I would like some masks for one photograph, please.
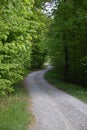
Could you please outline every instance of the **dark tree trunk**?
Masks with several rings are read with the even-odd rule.
[[[66,40],[66,34],[63,35],[64,45],[64,77],[66,80],[68,75],[69,69],[69,55],[68,48]],[[66,33],[66,32],[65,31],[65,33]]]
[[[64,42],[64,77],[66,81],[68,75],[69,69],[69,54],[68,50],[67,39],[66,41],[67,37],[66,30],[64,30],[63,40]],[[65,17],[64,21],[66,22],[67,18],[66,17],[66,11],[65,13]],[[67,1],[68,0],[64,0],[65,4]]]

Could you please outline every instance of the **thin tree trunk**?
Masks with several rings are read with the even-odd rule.
[[[64,78],[67,79],[68,73],[69,72],[69,52],[68,52],[67,40],[66,40],[67,39],[67,34],[66,34],[66,31],[64,30],[63,40],[64,40]],[[66,14],[65,14],[65,22],[66,22],[67,18],[66,18]],[[67,2],[67,0],[64,0],[65,3]],[[66,13],[66,12],[65,12]]]
[[[66,42],[66,38],[64,34],[64,74],[65,80],[67,78],[69,70],[69,58],[68,47]]]

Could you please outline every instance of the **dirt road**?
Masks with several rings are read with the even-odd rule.
[[[45,70],[34,72],[29,75],[25,80],[31,96],[33,104],[32,109],[36,119],[36,124],[30,129],[33,130],[87,130],[87,105],[75,98],[58,89],[46,82],[44,78],[43,77],[44,73],[48,70],[46,68]]]

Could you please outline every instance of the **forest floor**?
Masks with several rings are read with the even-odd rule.
[[[35,124],[32,126],[31,126],[30,130],[87,130],[87,104],[84,103],[72,96],[56,88],[47,82],[45,81],[44,76],[45,72],[49,71],[47,70],[49,69],[45,69],[41,71],[37,71],[32,73],[27,76],[25,80],[26,82],[27,89],[29,90],[30,95],[32,99],[32,110],[35,116]]]

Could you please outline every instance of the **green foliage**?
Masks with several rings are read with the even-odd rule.
[[[35,43],[38,43],[38,49],[35,55],[37,55],[36,59],[39,63],[41,65],[43,64],[44,60],[41,55],[43,55],[44,51],[44,46],[42,46],[42,43],[45,31],[44,31],[46,27],[46,23],[47,17],[42,13],[41,9],[37,8],[37,5],[35,9],[35,4],[33,0],[11,0],[13,1],[2,0],[0,3],[0,97],[5,95],[5,94],[13,92],[15,88],[12,87],[13,85],[14,84],[22,79],[29,71],[32,65],[31,66],[31,61],[34,61],[34,59],[31,60],[31,58],[33,58],[31,54],[32,54],[34,49],[33,48]],[[40,63],[39,61],[40,59]]]
[[[30,12],[27,10],[32,7],[28,7],[25,2],[15,0],[17,1],[1,1],[4,3],[0,5],[0,82],[0,96],[2,96],[8,93],[10,93],[14,91],[13,87],[11,86],[16,82],[17,82],[22,79],[25,73],[26,68],[24,66],[27,60],[30,61],[31,45],[31,41],[29,36],[27,32],[28,31],[28,27],[29,21],[25,19],[31,16],[31,12]],[[28,54],[29,57],[25,59],[25,58]],[[29,62],[27,66],[30,66],[30,62]]]
[[[44,62],[46,54],[46,51],[42,49],[42,45],[37,43],[35,43],[32,48],[31,59],[32,57],[31,66],[33,68],[41,68]]]
[[[71,0],[69,1],[60,1],[58,5],[58,7],[54,12],[54,18],[52,23],[49,29],[47,42],[49,49],[49,54],[51,57],[53,65],[56,67],[57,72],[61,74],[65,79],[70,80],[71,80],[85,84],[87,83],[87,65],[86,61],[87,53],[87,43],[86,45],[87,37],[87,10],[85,6],[86,3],[87,5],[87,1],[77,1]]]
[[[33,42],[32,46],[31,61],[31,68],[41,68],[44,62],[46,54],[46,49],[44,48],[46,48],[44,44],[44,40],[45,34],[47,30],[46,26],[47,28],[48,18],[41,12],[42,11],[38,9],[36,13],[36,10],[34,14],[33,20],[35,20],[35,24],[33,21],[33,28],[35,28],[35,30],[32,42]],[[41,22],[42,21],[44,22]]]

